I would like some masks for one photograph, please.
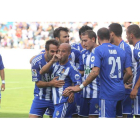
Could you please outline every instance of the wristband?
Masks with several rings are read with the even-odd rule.
[[[2,84],[5,84],[5,80],[2,80]]]
[[[84,87],[84,85],[82,83],[79,87],[81,88],[79,89],[83,89]]]

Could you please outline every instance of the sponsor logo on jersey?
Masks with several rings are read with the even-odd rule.
[[[57,111],[56,114],[57,117],[59,115],[59,111]]]
[[[76,74],[75,77],[76,80],[79,80],[80,79],[80,75]]]
[[[95,58],[93,55],[91,58],[91,62],[94,62]]]
[[[32,69],[32,76],[35,76],[36,78],[37,74],[36,69]]]

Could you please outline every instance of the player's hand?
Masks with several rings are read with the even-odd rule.
[[[127,89],[132,89],[132,83],[130,84],[124,84],[126,90]]]
[[[60,60],[61,58],[62,57],[58,54],[54,54],[51,60],[53,63],[54,63]]]
[[[68,103],[72,103],[74,100],[74,93],[72,93],[74,92],[70,93],[68,100]]]
[[[132,75],[127,82],[130,83],[132,83],[133,79],[133,75]]]
[[[137,95],[138,91],[138,89],[133,89],[130,94],[130,97],[131,99],[135,99]]]
[[[78,86],[73,86],[66,88],[63,92],[63,93],[65,96],[71,92],[77,92],[81,91],[80,87]]]
[[[59,77],[54,77],[52,81],[50,81],[53,87],[61,87],[65,84],[64,80],[55,80]]]
[[[1,91],[4,91],[5,89],[5,84],[2,84],[1,87]]]

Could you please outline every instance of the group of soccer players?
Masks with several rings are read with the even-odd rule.
[[[140,93],[138,89],[140,85],[139,73],[140,69],[139,68],[140,50],[139,46],[140,42],[140,30],[139,26],[135,24],[128,26],[126,34],[128,42],[134,46],[131,47],[123,41],[121,37],[122,33],[122,28],[120,24],[116,23],[111,23],[108,28],[100,28],[97,32],[97,36],[90,26],[82,26],[79,31],[79,36],[82,43],[75,43],[71,45],[69,43],[69,32],[68,28],[64,27],[60,27],[54,30],[54,39],[47,40],[45,45],[45,49],[37,55],[31,58],[30,62],[31,62],[32,79],[35,83],[34,96],[29,115],[30,118],[38,118],[43,117],[44,114],[48,115],[54,118],[68,118],[85,117],[94,118],[103,117],[107,118],[124,117],[128,117],[128,115],[135,115],[135,117],[140,117],[140,99],[139,95]],[[99,45],[96,44],[97,40]]]

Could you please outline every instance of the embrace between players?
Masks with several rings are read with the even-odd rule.
[[[139,97],[140,91],[139,93],[138,89],[140,85],[139,74],[139,62],[140,54],[139,50],[140,36],[140,28],[136,25],[130,25],[127,29],[127,36],[128,42],[134,46],[134,48],[131,47],[122,40],[121,36],[122,32],[122,28],[120,24],[116,23],[112,23],[109,27],[109,29],[105,28],[100,28],[96,34],[91,27],[87,26],[82,26],[79,31],[79,36],[82,43],[69,44],[69,38],[68,29],[64,27],[60,27],[54,30],[54,39],[47,40],[45,46],[45,50],[40,54],[34,57],[30,60],[32,69],[32,81],[35,81],[34,97],[29,116],[31,118],[36,118],[43,117],[44,114],[51,116],[49,117],[58,118],[85,117],[93,118],[102,117],[110,118],[121,117],[127,117],[128,114],[132,114],[139,118],[140,112],[140,106]],[[98,39],[99,47],[96,43]]]

